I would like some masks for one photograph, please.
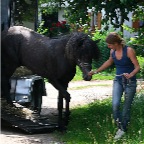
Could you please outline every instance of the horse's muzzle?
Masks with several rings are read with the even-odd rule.
[[[92,78],[92,76],[86,75],[84,75],[83,78],[85,81],[90,81]]]
[[[88,75],[88,71],[89,73],[92,67],[91,64],[86,62],[82,62],[78,59],[77,63],[83,73],[83,79],[86,81],[90,81],[92,78],[92,76]]]

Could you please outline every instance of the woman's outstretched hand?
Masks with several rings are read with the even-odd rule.
[[[92,71],[89,72],[88,75],[91,76],[94,74],[97,74],[97,72],[92,70]]]

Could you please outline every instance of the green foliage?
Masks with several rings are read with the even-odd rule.
[[[80,18],[77,23],[75,23],[71,24],[71,31],[76,31],[83,32],[89,34],[90,34],[90,30],[89,32],[90,28],[90,26],[89,22],[91,21],[88,21],[84,24],[83,25],[82,18]]]
[[[68,33],[70,31],[70,27],[66,22],[66,21],[59,22],[59,21],[56,23],[52,23],[49,29],[50,29],[49,33],[50,31],[50,36],[52,37],[57,36]]]
[[[135,37],[131,37],[128,41],[127,39],[127,45],[128,45],[135,49],[137,57],[138,56],[143,56],[144,58],[144,44],[143,46],[144,42],[143,43],[144,39],[144,38],[139,39],[141,38],[138,36]]]
[[[48,28],[44,28],[44,21],[43,21],[39,24],[39,28],[38,26],[37,32],[43,35],[49,36],[48,35]]]
[[[93,34],[92,38],[93,40],[97,40],[100,39],[100,42],[98,43],[98,47],[100,51],[101,55],[99,60],[95,62],[94,60],[93,64],[94,63],[93,67],[94,65],[94,68],[98,68],[100,66],[107,60],[108,60],[108,59],[110,55],[110,49],[108,48],[106,43],[105,40],[109,32],[114,31],[114,29],[108,30],[110,31],[104,31],[106,30],[102,31],[96,29]],[[108,71],[114,68],[112,65],[109,69],[108,67]]]
[[[144,63],[143,63],[140,70],[140,76],[143,80],[144,78]]]
[[[144,79],[144,57],[139,57],[141,56],[137,57],[138,61],[140,65],[140,71],[138,75],[138,77]]]
[[[89,1],[77,0],[68,1],[70,0],[66,1],[68,2],[68,5],[66,9],[67,11],[67,15],[64,16],[68,19],[68,21],[71,23],[79,23],[80,18],[81,19],[83,24],[84,24],[86,23],[88,19],[87,14],[87,8]]]
[[[95,8],[93,12],[97,14],[97,13],[102,11],[104,8],[105,13],[103,17],[101,22],[103,25],[107,25],[108,26],[104,28],[108,28],[109,25],[106,24],[109,22],[116,28],[120,28],[124,21],[125,20],[129,20],[128,13],[131,11],[136,10],[134,9],[138,6],[136,5],[143,5],[139,1],[135,0],[127,1],[129,0],[116,0],[118,1],[110,0],[107,1],[103,0],[104,1],[96,0],[98,1],[94,0],[89,1],[85,0],[86,1],[80,0],[58,0],[45,0],[45,3],[44,0],[40,0],[39,4],[46,3],[50,2],[50,4],[45,7],[42,8],[45,9],[45,12],[51,13],[55,11],[57,11],[63,6],[65,6],[65,10],[66,12],[64,16],[66,17],[69,22],[70,23],[74,24],[78,23],[81,18],[83,24],[87,23],[89,20],[87,16],[87,10],[90,9]],[[67,6],[66,4],[67,2]],[[121,15],[121,19],[120,17]]]
[[[142,56],[144,56],[144,25],[137,29],[136,28],[132,28],[126,25],[123,25],[123,28],[131,33],[137,33],[137,36],[133,37],[131,37],[129,42],[127,43],[130,45],[136,50],[137,55]],[[141,6],[137,6],[134,13],[133,19],[132,19],[133,21],[138,20],[142,22],[144,22],[144,2],[142,2]]]
[[[137,33],[137,36],[133,37],[130,37],[129,42],[128,40],[127,44],[132,47],[136,50],[136,54],[139,56],[144,56],[144,27],[137,29],[132,28],[126,25],[123,25],[123,28],[131,33]]]
[[[144,93],[138,93],[132,106],[132,110],[131,121],[127,134],[121,139],[117,141],[114,141],[113,138],[117,129],[112,116],[112,100],[111,98],[100,101],[101,100],[97,100],[93,103],[80,107],[75,108],[71,110],[71,115],[70,120],[66,134],[60,135],[60,139],[68,144],[116,144],[120,144],[124,143],[129,144],[136,143],[134,144],[144,143],[144,136],[143,138],[144,132],[144,116],[143,118],[144,113],[143,108],[144,110],[144,104],[143,106],[144,100]]]
[[[100,51],[101,55],[99,61],[95,62],[94,61],[94,66],[97,67],[98,67],[104,63],[109,57],[110,53],[110,51],[107,47],[105,40],[107,35],[107,34],[106,30],[104,33],[102,33],[98,30],[96,29],[94,33],[93,32],[93,36],[92,39],[95,40],[100,39],[100,42],[98,43],[98,47]]]
[[[133,19],[134,20],[139,20],[137,19],[144,21],[144,2],[141,2],[141,5],[137,5],[137,6],[134,12]]]
[[[57,11],[61,8],[61,4],[64,3],[60,0],[40,0],[38,1],[39,3],[39,7],[42,11],[43,13],[52,14],[54,12],[59,12]]]
[[[78,66],[76,68],[76,74],[74,78],[73,77],[73,81],[82,80],[82,72]]]
[[[70,27],[69,26],[66,22],[66,21],[59,22],[59,21],[56,23],[52,23],[50,27],[46,28],[45,26],[44,28],[44,23],[46,22],[42,21],[39,26],[37,30],[38,33],[45,35],[49,37],[53,37],[68,33],[70,31]]]
[[[17,1],[13,1],[15,2],[15,6],[12,13],[13,14],[12,17],[14,21],[14,25],[22,25],[23,23],[23,21],[27,21],[34,22],[35,18],[36,5],[36,1],[28,0],[15,0]]]

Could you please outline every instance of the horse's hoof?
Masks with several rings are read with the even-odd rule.
[[[58,130],[61,132],[65,132],[67,129],[65,122],[66,121],[62,121],[62,122],[58,124],[58,128],[59,126]]]
[[[16,107],[13,103],[12,101],[7,101],[7,104],[12,107]]]
[[[66,126],[62,127],[60,125],[58,131],[62,133],[65,133],[67,129],[67,127]]]

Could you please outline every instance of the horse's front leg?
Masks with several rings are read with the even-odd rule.
[[[61,131],[63,131],[65,126],[63,119],[63,97],[59,92],[58,103],[58,125]]]
[[[59,126],[61,130],[65,130],[67,125],[68,125],[70,112],[69,106],[70,100],[70,96],[69,92],[65,98],[66,104],[65,102],[65,107],[64,118],[63,115],[63,95],[59,93],[58,103],[58,107],[59,115],[58,120]]]
[[[56,81],[51,81],[51,84],[59,91],[58,104],[58,114],[59,112],[58,117],[58,124],[61,131],[65,130],[65,126],[67,125],[69,118],[70,111],[69,109],[70,95],[67,91],[67,85],[60,84],[59,82],[55,80]],[[66,100],[66,107],[65,118],[63,118],[63,98],[67,99]]]
[[[65,118],[65,123],[67,126],[69,122],[70,110],[70,105],[69,107],[70,103],[70,95],[69,93],[65,99],[66,101],[66,105]]]

